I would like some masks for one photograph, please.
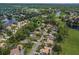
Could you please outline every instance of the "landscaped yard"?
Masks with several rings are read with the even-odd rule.
[[[68,39],[67,37],[63,43],[61,43],[62,47],[62,53],[66,55],[79,55],[79,31],[78,30],[70,29],[69,30],[69,34]]]

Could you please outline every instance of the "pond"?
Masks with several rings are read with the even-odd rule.
[[[79,30],[79,26],[75,25],[71,25],[73,26],[67,24],[67,26],[73,29]]]

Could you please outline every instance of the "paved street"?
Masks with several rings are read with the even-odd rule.
[[[29,54],[29,55],[33,55],[36,51],[38,48],[40,44],[41,46],[41,42],[39,42],[43,39],[43,35],[42,35],[39,41],[33,45],[32,49]]]

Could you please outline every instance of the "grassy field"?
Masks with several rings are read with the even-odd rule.
[[[61,43],[62,47],[62,53],[66,55],[79,55],[79,31],[78,30],[70,29],[69,30],[69,34],[68,39],[67,37],[63,43]]]

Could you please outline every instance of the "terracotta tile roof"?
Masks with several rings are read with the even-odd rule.
[[[42,52],[47,54],[50,53],[50,48],[48,47],[44,47],[44,48],[40,50]]]
[[[20,52],[18,48],[14,48],[16,49],[12,49],[10,55],[20,55]]]
[[[14,47],[10,52],[10,55],[22,55],[24,51],[23,50],[22,48],[24,47],[22,45],[18,45],[15,49]]]

